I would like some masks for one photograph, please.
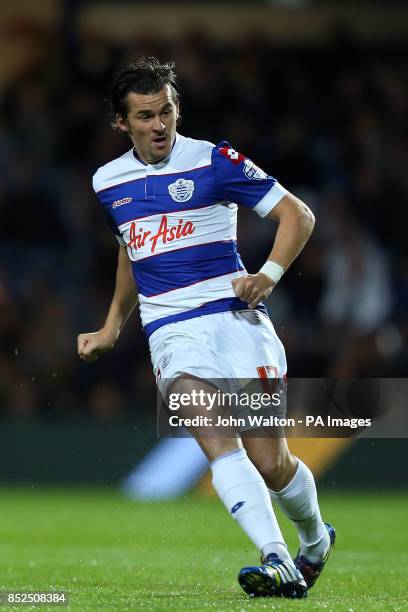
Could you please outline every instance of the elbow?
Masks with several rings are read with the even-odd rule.
[[[315,216],[309,207],[300,199],[288,193],[286,197],[273,209],[269,216],[272,219],[289,227],[291,226],[302,233],[303,236],[307,239],[312,233],[315,223]]]
[[[315,226],[316,219],[315,216],[311,210],[307,207],[307,222],[309,229],[310,235],[313,231]]]
[[[315,216],[309,207],[301,201],[301,206],[299,206],[299,222],[304,230],[305,234],[309,237],[312,233],[315,225],[315,220],[316,222]]]

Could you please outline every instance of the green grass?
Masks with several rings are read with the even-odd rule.
[[[70,599],[69,610],[229,610],[240,611],[259,610],[329,610],[360,611],[407,610],[408,559],[407,544],[407,496],[389,493],[364,495],[341,493],[320,496],[324,516],[335,524],[338,532],[338,543],[321,578],[304,601],[269,599],[248,600],[235,580],[241,566],[258,562],[257,552],[217,500],[189,497],[179,501],[162,503],[133,503],[110,491],[69,490],[1,489],[0,494],[0,589],[21,591],[44,590],[68,590]],[[279,515],[280,522],[292,551],[297,550],[294,529]],[[29,608],[20,606],[3,608],[21,610]],[[35,607],[40,610],[61,608]]]

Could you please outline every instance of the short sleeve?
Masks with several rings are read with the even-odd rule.
[[[126,242],[125,241],[119,231],[116,225],[113,220],[105,210],[104,209],[105,214],[105,218],[116,239],[120,246],[127,246]]]
[[[98,171],[93,177],[92,184],[96,195],[102,207],[104,214],[105,219],[120,246],[127,246],[127,245],[114,221],[106,209],[106,207],[98,193],[98,181],[97,179],[98,175]]]
[[[246,157],[231,147],[229,143],[224,141],[215,146],[212,152],[211,162],[214,168],[216,187],[217,194],[223,199],[252,208],[262,217],[266,216],[286,194],[287,192],[277,181],[274,177],[270,176]]]

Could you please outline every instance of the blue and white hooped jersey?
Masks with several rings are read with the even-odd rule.
[[[146,165],[134,155],[133,149],[100,168],[93,177],[93,186],[120,244],[127,248],[138,290],[142,323],[148,337],[162,325],[203,315],[231,310],[247,310],[248,304],[235,297],[230,281],[247,273],[237,251],[236,236],[237,204],[252,208],[261,216],[266,216],[287,192],[273,177],[269,176],[247,158],[236,151],[226,141],[217,145],[184,137],[178,134],[170,156],[158,163]]]

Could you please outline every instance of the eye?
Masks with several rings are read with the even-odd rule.
[[[168,116],[169,115],[172,113],[172,109],[169,108],[169,109],[164,110],[162,113],[162,115]]]

